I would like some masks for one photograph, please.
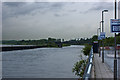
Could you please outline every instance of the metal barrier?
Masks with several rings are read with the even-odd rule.
[[[93,47],[92,47],[90,52],[88,62],[86,67],[85,70],[83,77],[84,80],[89,80],[91,76],[91,72],[93,64]]]

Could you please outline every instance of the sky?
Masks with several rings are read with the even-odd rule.
[[[2,5],[2,39],[5,40],[13,40],[32,39],[42,39],[50,37],[55,38],[62,38],[66,40],[78,38],[90,38],[94,35],[97,34],[97,28],[100,27],[101,15],[102,10],[107,9],[110,11],[108,13],[104,13],[104,17],[105,23],[104,27],[105,27],[106,36],[113,36],[113,33],[110,32],[110,19],[114,18],[114,12],[113,14],[114,9],[114,5],[113,2],[3,2]]]

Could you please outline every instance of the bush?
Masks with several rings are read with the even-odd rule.
[[[75,63],[73,69],[72,70],[75,74],[76,75],[82,77],[83,77],[84,73],[88,60],[87,58],[87,60],[83,60],[82,57],[82,55],[80,56],[81,60]],[[87,55],[85,56],[89,55],[91,49],[91,45],[86,44],[82,51],[83,51],[84,55]]]
[[[87,62],[87,60],[81,60],[75,63],[73,69],[72,67],[72,72],[76,73],[74,74],[76,75],[80,77],[80,78],[83,77],[86,66]]]
[[[91,45],[86,44],[84,48],[83,49],[83,54],[87,56],[88,55],[89,55],[91,49]]]

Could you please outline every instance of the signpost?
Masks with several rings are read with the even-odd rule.
[[[101,33],[99,37],[98,35],[98,40],[106,39],[105,38],[105,33]]]
[[[114,59],[114,80],[117,80],[117,63],[116,50],[116,33],[120,33],[120,19],[116,19],[116,0],[115,3],[115,19],[111,19],[111,32],[114,33],[115,33],[115,52],[114,56],[115,54]]]
[[[98,40],[102,40],[100,36],[98,36]]]
[[[105,32],[101,32],[100,35],[99,37],[98,35],[98,40],[106,39],[105,38]],[[104,56],[102,54],[102,59],[104,63]],[[100,56],[100,50],[99,52],[99,58]],[[104,52],[104,48],[103,46],[103,50]]]
[[[120,19],[111,19],[110,23],[111,21],[111,32],[114,33],[120,33]]]
[[[118,59],[118,79],[120,79],[120,61]],[[118,17],[120,20],[120,0],[119,0],[118,5]],[[120,50],[119,48],[118,52]]]
[[[100,35],[99,37],[98,35],[98,40],[106,39],[105,38],[105,32],[101,32]]]
[[[101,32],[100,34],[100,38],[103,39],[105,39],[105,32]]]

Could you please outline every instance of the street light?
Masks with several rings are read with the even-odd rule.
[[[108,10],[103,10],[102,13],[102,32],[104,32],[104,12],[108,12]],[[104,42],[102,41],[103,46],[102,57],[102,63],[104,63]]]
[[[104,12],[108,12],[108,10],[104,10]]]
[[[98,39],[99,46],[99,58],[101,54],[100,53],[101,53],[100,49],[101,51],[100,46],[100,41]],[[101,32],[101,25],[102,21],[100,21],[100,26],[99,30],[100,28],[100,34]]]
[[[98,30],[100,30],[100,28],[97,29],[97,36],[99,36],[99,31]]]
[[[98,37],[100,36],[101,30],[101,23],[100,21],[100,26],[97,30]],[[99,47],[98,50],[99,56],[100,58],[100,42],[98,38],[98,43]],[[98,31],[98,30],[100,30],[99,34]]]
[[[100,34],[101,32],[101,25],[102,21],[100,21]]]
[[[99,46],[100,46],[99,42],[100,44],[99,40],[99,36],[101,32],[101,28],[99,27],[97,30],[98,41],[98,52],[100,56],[100,47]],[[99,30],[99,31],[98,32],[98,30]]]
[[[108,10],[103,10],[102,13],[102,32],[104,32],[104,12],[108,12]]]

